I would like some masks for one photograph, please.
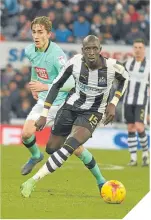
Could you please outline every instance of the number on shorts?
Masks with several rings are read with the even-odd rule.
[[[97,125],[98,121],[98,117],[97,117],[93,114],[92,114],[89,119],[90,125],[91,123],[92,128]]]

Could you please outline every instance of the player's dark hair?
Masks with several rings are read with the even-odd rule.
[[[145,45],[145,43],[144,39],[138,38],[139,39],[135,39],[133,42],[133,44],[136,43],[141,43]]]
[[[34,24],[38,24],[43,25],[48,33],[51,31],[52,27],[52,23],[49,19],[49,18],[45,16],[40,16],[42,17],[36,17],[31,23],[31,31]]]

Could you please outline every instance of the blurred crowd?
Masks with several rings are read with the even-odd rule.
[[[20,118],[25,119],[31,110],[32,107],[36,102],[33,98],[28,84],[30,80],[30,74],[31,76],[30,67],[26,66],[24,66],[19,70],[14,69],[12,65],[8,64],[5,69],[4,68],[1,72],[1,81],[2,85],[1,92],[1,123],[9,123],[11,118]]]
[[[48,16],[52,22],[53,28],[52,40],[58,42],[63,42],[67,43],[80,42],[83,38],[89,34],[93,34],[97,35],[103,44],[111,44],[115,43],[122,44],[131,44],[135,38],[143,38],[148,45],[149,41],[149,1],[131,0],[64,0],[60,1],[56,0],[1,0],[0,11],[2,19],[1,26],[1,40],[26,41],[32,41],[30,26],[32,20],[37,16]]]

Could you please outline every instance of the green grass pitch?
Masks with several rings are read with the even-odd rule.
[[[37,165],[33,172],[27,176],[21,176],[20,171],[21,167],[27,159],[29,155],[28,151],[22,147],[9,146],[5,147],[3,145],[1,150],[2,154],[2,161],[1,165],[2,170],[1,177],[2,182],[1,187],[2,195],[1,218],[12,218],[16,219],[29,218],[33,219],[48,218],[48,219],[61,218],[69,219],[76,218],[96,218],[103,219],[107,218],[121,219],[140,201],[149,190],[149,167],[141,167],[141,152],[138,153],[139,165],[136,167],[127,167],[126,165],[129,160],[129,154],[127,150],[113,151],[115,150],[90,150],[99,164],[100,168],[102,167],[102,172],[108,180],[113,179],[121,181],[126,186],[127,194],[125,201],[120,205],[106,204],[101,198],[94,178],[90,172],[86,169],[79,159],[73,156],[59,169],[54,173],[46,177],[38,183],[35,190],[30,198],[23,198],[20,193],[20,185],[35,173],[44,163],[44,161]],[[45,152],[45,160],[48,158],[47,154]]]

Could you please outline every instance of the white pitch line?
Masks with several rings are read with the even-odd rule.
[[[123,170],[124,168],[124,166],[122,166],[111,164],[104,164],[96,163],[100,166],[101,170]],[[61,168],[65,170],[66,169],[81,169],[81,166],[79,162],[77,161],[69,161],[67,165],[64,167],[64,166]]]

